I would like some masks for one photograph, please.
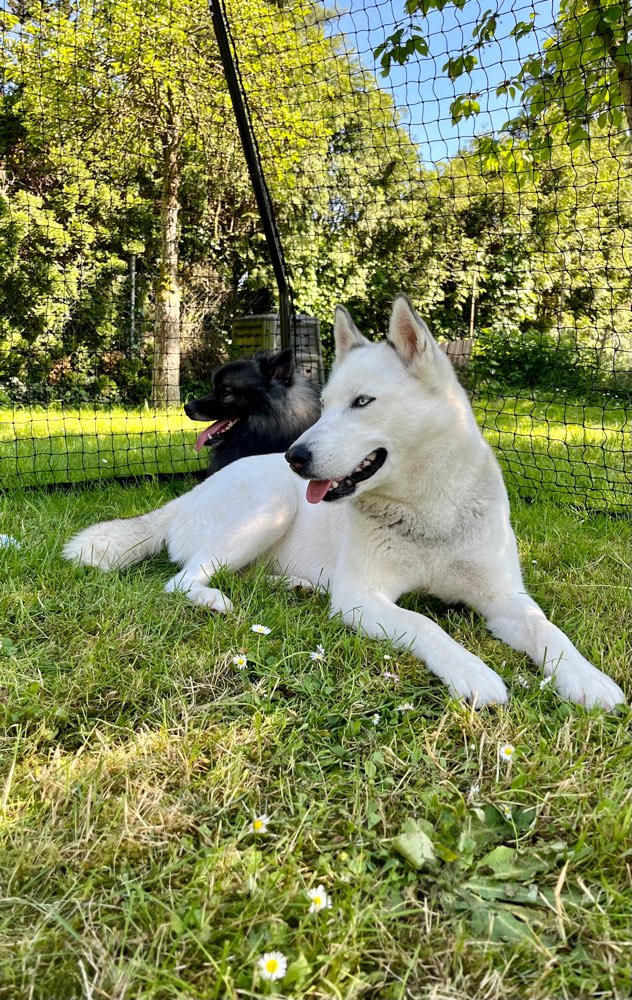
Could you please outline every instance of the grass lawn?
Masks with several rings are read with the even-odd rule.
[[[603,406],[576,402],[553,401],[542,397],[506,397],[479,395],[473,401],[475,412],[487,439],[494,448],[500,460],[507,484],[527,496],[550,495],[558,501],[575,501],[596,509],[632,509],[632,406],[605,400]]]
[[[185,472],[203,468],[209,459],[205,448],[201,457],[193,451],[193,444],[203,426],[190,421],[181,409],[157,411],[147,409],[101,408],[87,407],[74,409],[60,408],[0,409],[0,481],[7,487],[65,482],[81,482],[97,479],[107,480],[117,476],[140,476],[162,472]]]
[[[184,486],[144,483],[134,489],[112,484],[64,493],[22,492],[0,497],[2,531],[20,539],[22,549],[0,548],[0,649],[3,774],[0,783],[0,998],[6,1000],[239,1000],[272,995],[313,1000],[533,1000],[628,999],[632,994],[631,714],[609,715],[563,704],[524,658],[487,636],[478,616],[418,597],[407,604],[427,613],[503,675],[513,692],[510,707],[476,713],[458,702],[414,658],[353,635],[327,616],[326,598],[285,593],[256,570],[220,583],[238,606],[232,617],[214,617],[161,590],[171,571],[163,558],[112,576],[63,563],[59,547],[71,532],[97,519],[149,510]],[[542,501],[513,506],[528,587],[555,621],[631,694],[630,521],[578,514]],[[288,974],[278,983],[265,983],[256,969],[260,955],[278,949],[288,958]],[[310,914],[307,891],[323,884],[333,906]],[[253,816],[269,816],[267,833],[251,832]],[[506,742],[516,747],[510,764],[498,755]],[[268,637],[250,631],[255,622],[271,628]],[[245,670],[232,663],[239,650],[248,658]],[[309,658],[321,643],[325,660]]]
[[[632,407],[606,400],[603,407],[523,396],[505,397],[476,394],[474,408],[487,437],[497,451],[509,485],[530,498],[546,492],[560,501],[579,503],[595,509],[630,509],[632,505]],[[121,476],[201,469],[206,463],[206,449],[200,457],[192,449],[201,425],[190,422],[180,409],[157,413],[151,410],[97,409],[60,410],[52,407],[27,410],[0,410],[0,481],[7,487],[58,482],[77,482]]]

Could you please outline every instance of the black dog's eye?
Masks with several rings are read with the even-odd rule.
[[[366,395],[360,395],[353,400],[352,405],[351,403],[352,408],[359,408],[364,407],[375,400],[375,397],[371,397]]]

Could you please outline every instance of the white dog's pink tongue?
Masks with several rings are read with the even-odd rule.
[[[194,451],[199,452],[209,438],[223,430],[226,425],[231,421],[227,420],[221,420],[215,422],[200,433],[196,439],[194,446]]]
[[[311,480],[307,487],[306,497],[307,501],[313,504],[317,504],[323,499],[331,485],[332,480]]]

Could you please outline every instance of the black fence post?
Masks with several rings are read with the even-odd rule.
[[[246,102],[237,67],[233,58],[227,24],[222,0],[208,0],[217,43],[249,173],[255,196],[277,284],[279,299],[279,317],[281,342],[282,348],[291,347],[290,323],[291,317],[290,289],[280,240]]]

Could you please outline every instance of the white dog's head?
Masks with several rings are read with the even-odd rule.
[[[399,294],[394,303],[387,338],[380,343],[371,343],[358,331],[346,310],[339,306],[336,310],[334,333],[336,349],[335,365],[323,395],[323,412],[321,418],[293,444],[286,454],[287,461],[300,476],[310,480],[306,498],[311,502],[334,501],[383,486],[406,470],[406,463],[422,464],[430,449],[436,449],[450,432],[455,420],[467,419],[469,408],[447,356],[440,350],[425,324],[416,314],[406,296]]]

